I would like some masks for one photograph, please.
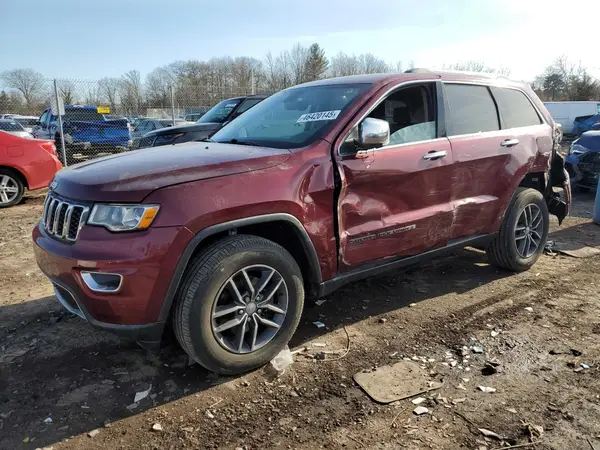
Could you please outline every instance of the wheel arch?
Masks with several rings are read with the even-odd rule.
[[[29,183],[27,178],[23,171],[16,167],[12,166],[4,165],[0,164],[0,169],[4,169],[9,171],[13,173],[16,177],[18,177],[23,184],[26,189],[29,189]]]
[[[206,228],[197,233],[189,242],[180,258],[170,282],[159,316],[158,320],[163,322],[167,320],[187,267],[193,256],[211,243],[231,234],[245,234],[259,236],[271,240],[285,248],[296,260],[302,271],[307,292],[318,293],[318,286],[323,282],[317,253],[309,236],[302,224],[295,216],[285,213],[276,213],[244,218],[213,225]]]

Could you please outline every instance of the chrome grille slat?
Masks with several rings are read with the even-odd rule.
[[[76,240],[81,229],[84,225],[89,213],[89,207],[62,199],[49,192],[45,202],[42,221],[43,227],[49,235],[55,238],[72,242]]]

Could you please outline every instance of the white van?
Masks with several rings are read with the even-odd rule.
[[[564,134],[572,134],[573,124],[576,117],[583,116],[590,116],[600,113],[600,101],[565,101],[561,102],[544,102],[544,103],[554,120],[562,126]]]

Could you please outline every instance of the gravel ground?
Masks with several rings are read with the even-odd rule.
[[[580,259],[554,254],[544,255],[531,271],[516,275],[490,268],[483,252],[469,248],[419,267],[351,284],[325,298],[321,305],[308,305],[291,349],[304,349],[281,377],[274,379],[262,369],[241,377],[218,377],[195,365],[187,367],[187,359],[172,340],[166,343],[159,357],[151,357],[133,343],[90,328],[83,321],[63,311],[52,294],[50,285],[34,264],[29,233],[41,212],[43,193],[30,195],[23,204],[0,212],[0,250],[3,262],[0,269],[0,448],[5,449],[118,449],[277,448],[302,449],[328,448],[411,449],[493,449],[534,442],[530,449],[600,449],[600,341],[600,256]],[[424,367],[430,379],[443,380],[443,388],[422,396],[428,413],[417,417],[410,399],[383,406],[371,400],[351,379],[357,371],[395,363],[409,357]],[[600,248],[600,227],[590,222],[593,197],[576,196],[573,214],[559,229],[554,222],[550,239]],[[134,404],[134,394],[150,388],[149,396]],[[503,439],[483,436],[481,428],[493,431]],[[483,353],[475,353],[469,348],[474,341],[482,346]],[[494,393],[483,393],[477,386],[496,388]],[[312,323],[320,319],[327,327],[320,330]],[[494,375],[485,361],[497,363]]]

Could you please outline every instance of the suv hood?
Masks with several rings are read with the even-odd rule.
[[[148,133],[143,136],[148,137],[161,135],[181,133],[195,132],[202,131],[211,132],[220,128],[223,125],[220,123],[207,122],[209,123],[203,123],[191,125],[178,126],[174,127],[165,127]]]
[[[228,144],[201,142],[189,142],[181,144],[144,149],[93,160],[61,170],[56,176],[52,186],[55,193],[74,200],[93,202],[97,201],[114,202],[138,202],[155,190],[171,185],[259,170],[275,166],[284,162],[291,156],[289,150]]]

